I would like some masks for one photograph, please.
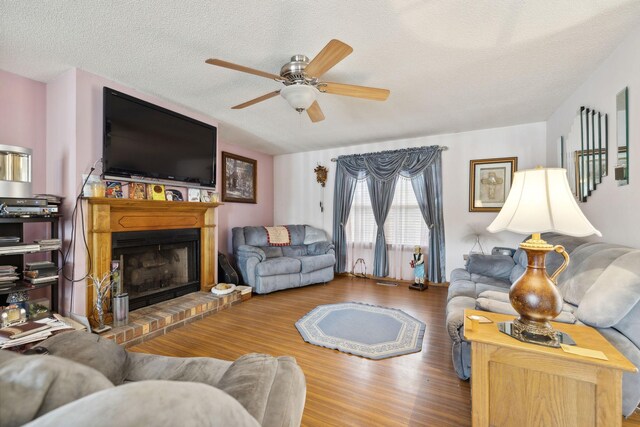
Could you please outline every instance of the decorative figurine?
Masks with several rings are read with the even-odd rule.
[[[415,246],[413,258],[410,262],[410,266],[414,269],[414,283],[409,286],[410,290],[411,289],[422,291],[428,288],[425,284],[424,256],[424,255],[420,246]]]

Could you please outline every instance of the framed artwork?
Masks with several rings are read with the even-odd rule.
[[[469,212],[498,212],[504,204],[511,187],[514,172],[517,170],[517,157],[509,157],[505,158],[470,160]]]
[[[222,152],[222,180],[221,184],[222,190],[222,202],[251,203],[257,203],[257,160],[251,159],[226,152]]]

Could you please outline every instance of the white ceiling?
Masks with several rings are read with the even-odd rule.
[[[488,0],[464,1],[442,0],[340,0],[225,1],[217,0],[121,0],[115,1],[87,0],[34,0],[0,1],[0,69],[45,82],[71,67],[77,67],[212,116],[220,122],[221,139],[271,154],[303,151],[369,142],[462,131],[545,120],[640,21],[640,0]],[[327,120],[312,125],[305,113],[301,117],[279,96],[239,111],[229,107],[280,88],[278,82],[205,64],[207,58],[214,57],[277,74],[292,55],[300,53],[313,58],[332,37],[351,45],[355,51],[325,75],[325,80],[391,89],[391,95],[385,103],[325,94],[318,97]]]

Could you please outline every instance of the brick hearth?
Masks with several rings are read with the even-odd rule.
[[[174,329],[202,318],[241,302],[241,293],[237,290],[228,295],[222,296],[216,296],[208,292],[200,292],[192,293],[133,311],[129,314],[129,325],[115,328],[101,334],[105,338],[112,339],[125,347],[131,347],[165,334]]]

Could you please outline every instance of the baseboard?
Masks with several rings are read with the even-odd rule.
[[[360,278],[367,280],[380,281],[391,281],[400,284],[404,284],[409,285],[415,282],[411,280],[404,280],[396,279],[389,277],[378,277],[371,275],[367,275],[366,279],[360,276],[357,276],[347,272],[342,273],[335,273],[335,276],[343,277]],[[425,282],[425,285],[437,287],[449,287],[449,282],[443,282],[437,283],[429,282]]]

